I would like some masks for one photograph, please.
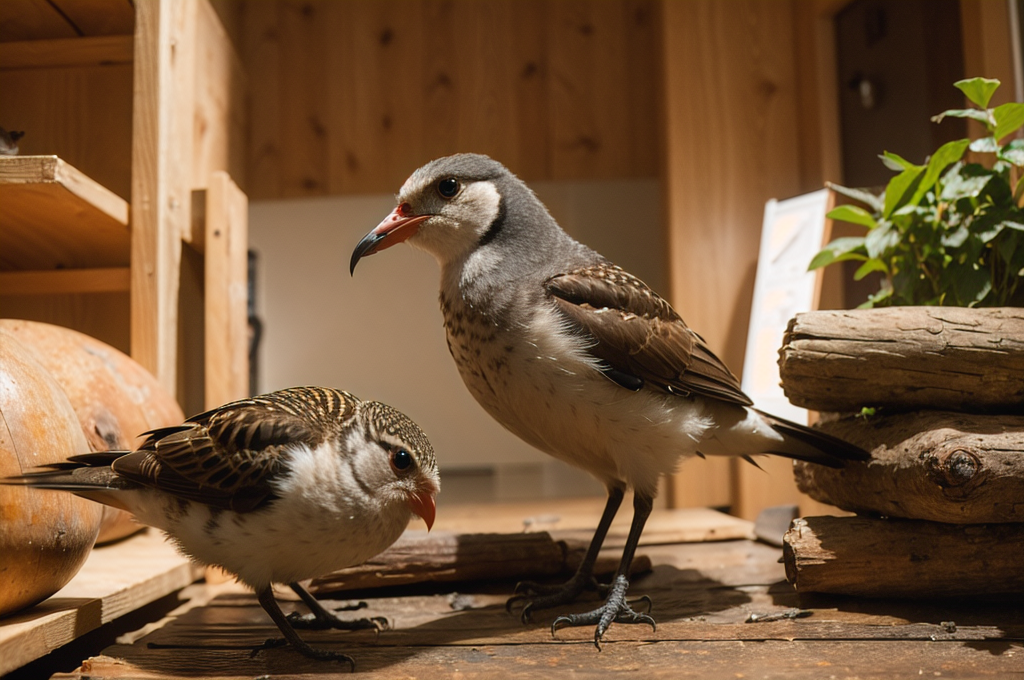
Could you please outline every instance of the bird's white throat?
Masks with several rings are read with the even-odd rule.
[[[481,239],[498,217],[501,209],[501,196],[496,186],[487,180],[468,183],[454,200],[444,204],[438,212],[420,228],[419,232],[407,241],[412,245],[428,252],[434,256],[442,268],[455,262],[465,260],[477,247]],[[406,195],[404,187],[401,196]]]

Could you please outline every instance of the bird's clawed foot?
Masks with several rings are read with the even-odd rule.
[[[618,575],[613,583],[608,598],[602,606],[590,612],[557,617],[551,627],[553,637],[557,630],[564,627],[573,627],[591,625],[596,625],[594,640],[595,646],[600,650],[600,643],[604,634],[613,622],[639,624],[648,624],[656,631],[656,623],[648,613],[635,612],[630,605],[645,601],[650,613],[651,601],[646,595],[631,603],[625,599],[629,583],[625,576]]]
[[[602,586],[591,575],[577,572],[570,580],[562,584],[553,585],[536,583],[531,581],[524,581],[517,584],[514,590],[514,595],[506,601],[506,609],[510,614],[517,604],[525,603],[519,615],[523,623],[528,623],[531,611],[549,608],[573,602],[584,590],[591,589],[601,590]]]
[[[355,662],[353,658],[343,653],[313,647],[303,642],[299,644],[292,643],[291,646],[305,656],[319,660],[331,660],[349,664],[350,670],[355,671]],[[266,640],[263,644],[256,647],[250,652],[250,658],[255,657],[260,651],[282,647],[289,646],[289,640],[282,638],[271,638]]]
[[[303,615],[298,612],[288,613],[287,620],[294,628],[312,630],[338,629],[343,630],[374,630],[378,633],[389,629],[389,621],[383,617],[374,617],[349,620],[340,618],[331,611],[321,606],[312,608],[312,613]],[[361,609],[368,605],[364,602],[360,602],[355,604],[338,608],[332,611],[350,611]]]

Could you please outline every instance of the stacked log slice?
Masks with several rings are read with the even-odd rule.
[[[794,466],[798,487],[815,499],[864,515],[857,518],[806,518],[797,521],[786,536],[784,554],[789,578],[800,591],[907,597],[958,596],[989,593],[997,581],[1001,592],[1024,592],[1024,310],[1014,308],[976,309],[923,307],[816,312],[798,315],[790,324],[780,354],[780,371],[786,395],[796,405],[827,412],[818,427],[872,452],[870,461],[836,470],[799,462]]]

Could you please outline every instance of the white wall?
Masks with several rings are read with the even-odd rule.
[[[259,252],[258,309],[264,323],[260,392],[301,384],[320,384],[348,390],[363,399],[378,399],[399,408],[422,426],[434,445],[442,469],[511,465],[540,466],[560,465],[518,440],[493,421],[468,394],[448,353],[437,302],[438,268],[432,257],[403,244],[361,261],[353,278],[348,273],[349,258],[357,241],[395,206],[393,195],[353,196],[252,203],[250,207],[250,246]],[[533,188],[568,232],[639,276],[660,291],[668,290],[658,182],[650,180],[539,183]],[[582,483],[578,477],[560,469],[548,475],[558,487]],[[600,492],[600,487],[585,485],[588,490]]]

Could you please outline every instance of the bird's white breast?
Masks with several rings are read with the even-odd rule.
[[[635,393],[618,386],[599,373],[582,340],[567,333],[562,319],[551,305],[542,303],[525,323],[506,328],[454,297],[445,304],[446,327],[450,349],[468,390],[491,415],[513,433],[544,452],[590,472],[606,484],[620,482],[653,493],[660,475],[672,472],[681,458],[694,454],[697,442],[711,424],[700,402],[673,397],[646,389]]]
[[[407,508],[384,508],[356,478],[352,456],[342,456],[330,442],[313,449],[298,444],[292,452],[289,472],[276,483],[278,498],[260,509],[244,514],[178,499],[158,492],[134,492],[133,509],[140,521],[165,530],[184,552],[202,563],[220,565],[257,589],[272,582],[285,583],[307,579],[363,562],[380,552],[397,540],[408,524],[410,514]]]

